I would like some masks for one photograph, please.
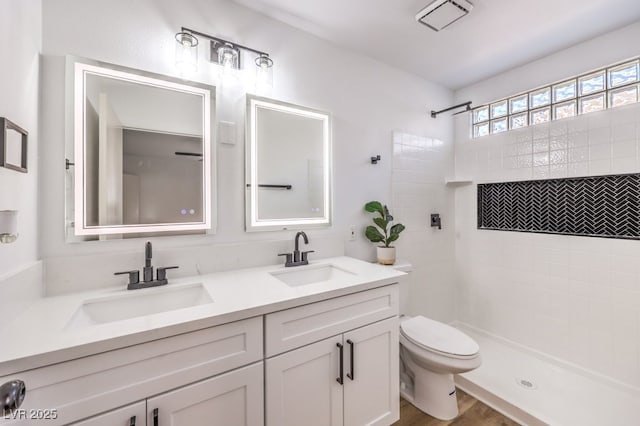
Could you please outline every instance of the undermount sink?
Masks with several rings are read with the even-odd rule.
[[[77,328],[106,323],[166,312],[207,304],[213,302],[208,292],[201,283],[175,287],[163,287],[138,290],[132,290],[124,294],[119,295],[87,300],[79,307],[67,325],[67,328]]]
[[[355,275],[354,273],[337,267],[332,265],[311,265],[313,266],[295,267],[283,271],[271,272],[270,274],[287,285],[293,287],[311,284],[349,277]]]

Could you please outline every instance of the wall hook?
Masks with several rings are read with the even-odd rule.
[[[75,166],[75,163],[70,161],[69,159],[65,159],[65,166],[66,170],[69,170],[71,166]]]
[[[381,160],[381,156],[379,155],[375,156],[372,156],[371,159],[371,164],[376,164]]]

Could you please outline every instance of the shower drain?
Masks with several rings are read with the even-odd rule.
[[[529,390],[533,390],[537,389],[537,386],[533,381],[525,379],[520,378],[516,378],[516,383],[522,387]]]

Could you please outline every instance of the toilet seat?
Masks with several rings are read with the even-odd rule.
[[[401,334],[412,343],[425,350],[432,351],[447,356],[457,358],[473,358],[477,356],[479,351],[479,346],[474,340],[459,330],[446,324],[426,318],[422,316],[417,316],[406,320],[401,323],[400,328]]]

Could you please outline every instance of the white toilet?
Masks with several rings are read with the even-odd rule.
[[[450,420],[458,416],[458,407],[453,375],[469,371],[481,366],[481,359],[478,344],[470,337],[452,326],[420,316],[412,317],[402,316],[400,320],[400,392],[402,397],[427,414],[442,420]],[[401,314],[406,313],[410,275],[400,281],[400,304]],[[405,262],[400,262],[393,267],[410,274],[411,265]]]

